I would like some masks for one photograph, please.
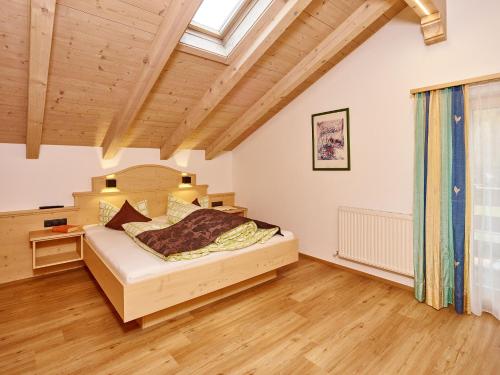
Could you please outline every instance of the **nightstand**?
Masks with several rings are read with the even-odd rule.
[[[84,230],[79,230],[68,233],[57,233],[50,230],[41,230],[29,232],[29,239],[32,244],[32,265],[34,270],[47,267],[78,261],[83,259],[83,244]]]
[[[234,206],[234,209],[228,210],[223,211],[223,212],[240,216],[245,217],[247,216],[247,208],[244,207]]]

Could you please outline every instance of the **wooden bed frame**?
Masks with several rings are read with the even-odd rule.
[[[83,257],[85,263],[124,322],[137,320],[141,327],[145,328],[267,281],[276,278],[278,268],[296,262],[298,258],[298,241],[293,239],[271,245],[254,252],[244,253],[215,262],[202,264],[188,269],[175,271],[132,284],[124,284],[88,241],[84,240]],[[189,201],[196,197],[207,193],[207,185],[195,185],[197,177],[191,173],[192,187],[179,187],[183,173],[170,168],[154,165],[145,165],[130,168],[112,175],[96,177],[92,179],[92,192],[74,193],[75,205],[80,208],[81,217],[84,223],[98,223],[98,202],[102,199],[117,205],[121,204],[127,199],[134,201],[147,199],[151,217],[164,215],[167,207],[167,195],[171,193]],[[105,188],[105,178],[116,178],[118,188],[110,191]],[[224,205],[234,205],[234,195],[220,195],[216,198],[223,201]]]

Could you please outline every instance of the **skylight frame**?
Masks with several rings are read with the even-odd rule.
[[[252,4],[253,0],[241,0],[239,4],[228,17],[226,21],[220,30],[217,30],[196,22],[192,20],[189,25],[190,29],[200,32],[219,39],[222,41],[225,39],[228,33],[238,21],[241,21],[243,13],[246,13]]]

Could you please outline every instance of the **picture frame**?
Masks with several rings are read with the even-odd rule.
[[[312,114],[311,118],[312,132],[312,162],[313,170],[350,170],[351,166],[350,157],[350,143],[349,120],[349,107],[336,110]]]

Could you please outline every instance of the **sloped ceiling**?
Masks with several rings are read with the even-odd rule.
[[[170,5],[170,0],[57,0],[54,23],[41,144],[101,146],[114,116],[121,110],[145,62],[157,31]],[[356,10],[365,4],[365,0],[312,0],[305,9],[219,103],[200,125],[181,143],[180,148],[206,149],[220,138],[228,128],[321,42],[344,23]],[[162,147],[193,107],[225,69],[226,64],[183,51],[178,48],[171,55],[137,115],[121,140],[121,147]],[[28,95],[30,0],[4,0],[0,20],[0,143],[26,143]],[[392,1],[387,11],[373,22],[291,92],[286,95],[275,105],[224,148],[228,150],[232,149],[306,88],[368,38],[406,6],[405,1]]]

